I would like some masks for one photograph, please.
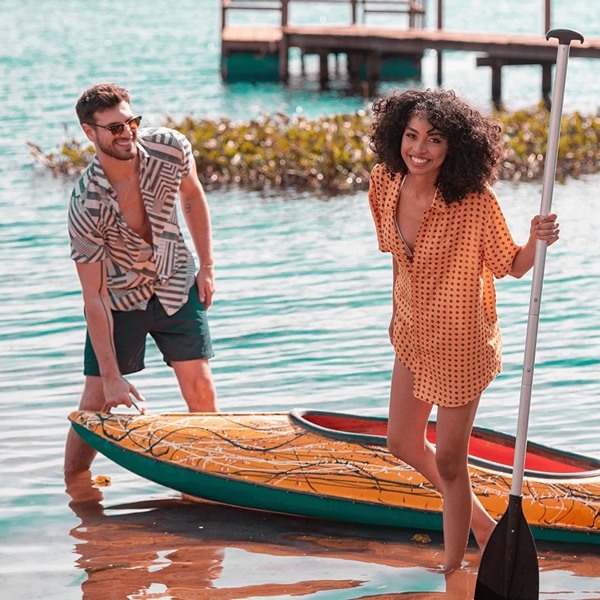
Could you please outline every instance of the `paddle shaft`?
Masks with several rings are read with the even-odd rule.
[[[486,545],[479,568],[474,600],[539,600],[539,567],[534,538],[522,508],[522,489],[527,441],[527,435],[542,289],[547,243],[538,240],[536,244],[526,337],[512,481],[507,510],[496,526]],[[555,177],[562,108],[570,43],[576,39],[583,42],[583,36],[577,32],[565,29],[548,31],[546,38],[559,38],[555,79],[550,117],[540,213],[546,216],[550,211]]]
[[[511,495],[517,496],[521,495],[524,472],[529,418],[539,320],[547,245],[545,241],[537,240],[536,244],[525,346],[520,399],[511,490]],[[556,29],[548,32],[545,39],[558,38],[558,45],[555,78],[552,99],[546,156],[545,161],[540,215],[548,215],[551,207],[555,177],[566,76],[570,45],[573,40],[583,41],[583,37],[580,33],[566,29]]]

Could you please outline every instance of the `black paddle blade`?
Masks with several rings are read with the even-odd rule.
[[[507,510],[492,533],[481,559],[476,586],[474,600],[539,600],[539,570],[536,546],[529,526],[523,514],[521,497],[510,495]]]

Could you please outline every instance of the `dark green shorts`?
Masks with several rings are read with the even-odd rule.
[[[214,355],[209,330],[206,311],[199,299],[196,284],[190,290],[187,302],[174,315],[168,316],[155,295],[150,299],[146,310],[120,311],[112,311],[114,326],[114,339],[119,367],[122,375],[140,371],[144,368],[144,360],[146,339],[148,334],[152,336],[161,352],[166,363],[210,358]],[[88,333],[86,337],[84,356],[84,375],[100,376],[98,363]]]

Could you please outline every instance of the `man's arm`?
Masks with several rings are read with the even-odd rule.
[[[200,262],[200,269],[196,277],[200,300],[204,303],[206,310],[211,306],[214,292],[214,279],[212,245],[212,236],[209,207],[201,184],[198,177],[195,162],[191,160],[190,173],[182,180],[179,192],[184,217],[198,258]]]
[[[84,263],[76,262],[77,272],[81,285],[85,309],[86,320],[90,337],[98,363],[102,379],[106,405],[105,411],[124,403],[128,407],[132,406],[131,394],[139,400],[144,401],[134,386],[124,379],[120,372],[116,356],[113,334],[113,321],[106,284],[106,269],[104,261],[92,263]]]

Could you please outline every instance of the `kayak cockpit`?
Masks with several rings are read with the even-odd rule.
[[[387,435],[387,418],[324,411],[295,409],[289,412],[290,418],[299,425],[327,437],[354,443],[385,447]],[[555,449],[528,441],[525,465],[525,475],[530,477],[547,478],[586,478],[600,473],[600,461],[594,458]],[[506,434],[474,426],[469,447],[469,463],[475,466],[508,473],[513,471],[515,438]],[[435,444],[435,422],[431,421],[428,426],[428,439]]]

